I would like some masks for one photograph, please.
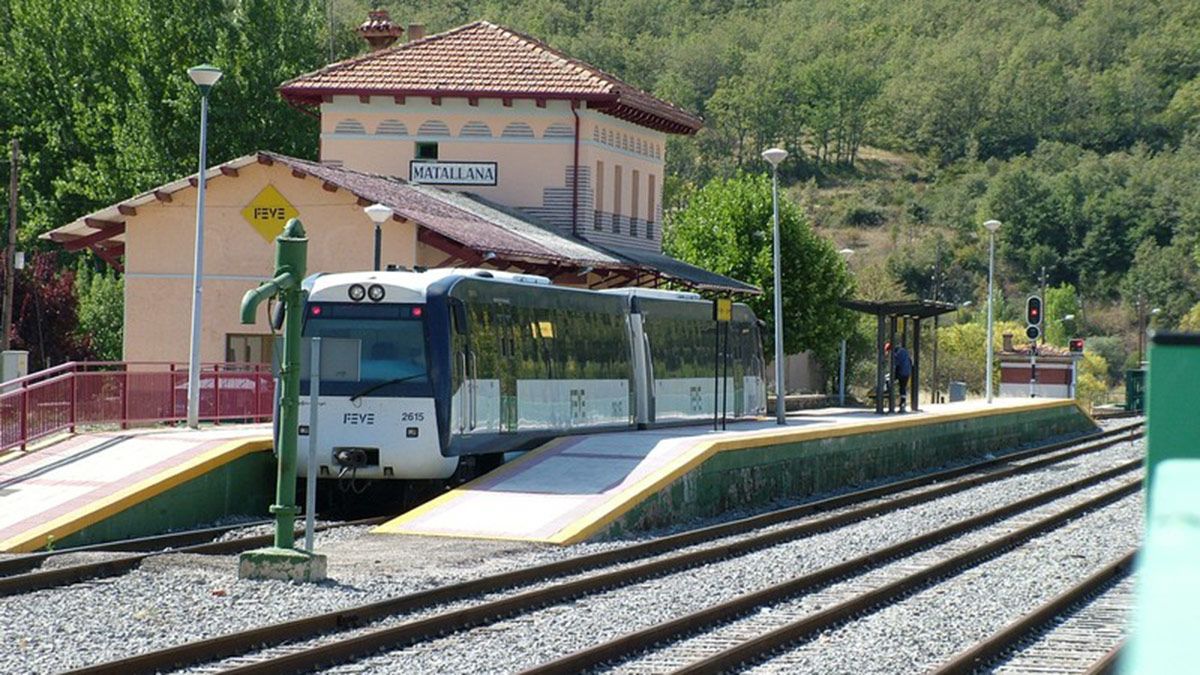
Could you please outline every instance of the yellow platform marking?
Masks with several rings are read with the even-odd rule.
[[[468,494],[474,484],[486,479],[493,480],[514,471],[572,437],[563,437],[546,444],[490,474],[468,483],[376,528],[374,532],[510,541],[546,542],[560,544],[573,544],[587,540],[648,498],[704,463],[717,453],[750,449],[760,447],[859,435],[1014,413],[1074,406],[1090,420],[1095,421],[1077,401],[1066,399],[1024,402],[1017,405],[1001,403],[992,407],[953,412],[938,412],[885,419],[873,418],[814,428],[776,428],[743,433],[733,437],[701,440],[668,463],[626,488],[614,494],[574,522],[548,538],[495,535],[464,534],[455,532],[407,531],[403,527],[421,516]]]
[[[268,437],[232,440],[132,485],[0,543],[0,551],[11,553],[36,551],[46,546],[49,536],[57,540],[77,532],[234,460],[252,453],[272,448],[272,439]]]

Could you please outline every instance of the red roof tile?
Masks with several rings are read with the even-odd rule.
[[[304,105],[318,105],[324,96],[339,94],[532,98],[582,100],[606,113],[669,133],[694,133],[703,122],[689,112],[651,95],[585,63],[566,56],[538,40],[487,22],[479,21],[449,31],[338,62],[283,83],[279,90],[287,100]]]

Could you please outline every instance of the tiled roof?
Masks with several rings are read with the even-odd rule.
[[[699,129],[703,122],[689,112],[651,95],[585,63],[566,56],[538,40],[484,21],[478,21],[449,31],[338,62],[283,83],[279,90],[286,99],[305,106],[319,104],[323,96],[342,94],[526,98],[579,100],[615,116],[670,133],[691,133]]]
[[[613,279],[631,281],[656,275],[696,288],[758,294],[757,288],[658,254],[626,251],[594,244],[519,213],[468,194],[421,185],[414,185],[395,177],[371,174],[308,161],[262,150],[207,169],[206,180],[236,180],[239,169],[256,163],[284,165],[299,177],[311,177],[330,190],[345,190],[358,198],[359,204],[382,203],[392,208],[397,216],[414,223],[437,239],[435,243],[447,243],[478,253],[493,253],[499,262],[565,272],[587,267],[611,275]],[[82,217],[42,235],[46,239],[60,243],[69,250],[89,248],[118,268],[124,249],[126,219],[136,214],[138,207],[157,201],[170,201],[173,193],[195,186],[197,179],[195,175],[181,178]]]

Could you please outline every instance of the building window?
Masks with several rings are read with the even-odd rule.
[[[438,158],[438,142],[416,142],[415,145],[414,159],[425,161],[436,161]]]
[[[381,135],[398,135],[403,136],[408,135],[408,131],[406,125],[401,121],[393,119],[388,119],[381,122],[376,129],[376,134]]]
[[[459,133],[460,137],[491,137],[492,133],[491,129],[486,123],[479,121],[470,121],[463,126]]]
[[[614,166],[613,191],[613,229],[614,233],[620,233],[620,219],[622,211],[622,167],[619,165]]]
[[[344,134],[362,135],[366,133],[364,125],[357,120],[351,119],[346,119],[338,122],[335,127],[335,133]]]
[[[571,125],[564,123],[555,123],[547,127],[543,134],[543,138],[574,138],[574,131]]]
[[[272,363],[273,341],[272,336],[259,334],[235,334],[226,334],[226,361],[232,363],[246,363],[255,364]]]
[[[438,120],[428,120],[419,126],[417,136],[450,136],[449,126],[444,121]]]
[[[631,213],[629,233],[632,238],[638,236],[637,225],[639,215],[640,197],[639,199],[640,177],[640,172],[637,170],[632,170],[631,177]]]
[[[594,198],[593,202],[597,216],[594,223],[594,229],[601,230],[601,221],[599,215],[603,208],[604,180],[604,164],[601,160],[596,162],[596,182]]]
[[[648,180],[647,219],[646,236],[647,239],[653,239],[654,222],[657,220],[656,197],[656,180],[654,174],[648,174]]]
[[[534,133],[531,126],[523,122],[511,122],[502,131],[501,136],[511,138],[535,138]]]

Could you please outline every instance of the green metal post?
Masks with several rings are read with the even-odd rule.
[[[1197,405],[1196,384],[1200,379],[1200,335],[1159,333],[1152,337],[1149,352],[1150,366],[1146,384],[1145,395],[1147,418],[1147,495],[1154,477],[1154,471],[1158,464],[1167,459],[1200,459],[1200,425],[1197,421],[1196,410]]]
[[[292,549],[294,544],[294,519],[299,511],[295,503],[296,459],[298,442],[299,380],[303,302],[301,282],[305,275],[308,239],[299,219],[291,219],[276,240],[276,257],[274,279],[245,294],[241,308],[241,321],[253,325],[258,304],[277,294],[283,303],[285,315],[283,339],[283,359],[280,372],[281,394],[276,501],[269,509],[276,517],[275,548]]]

